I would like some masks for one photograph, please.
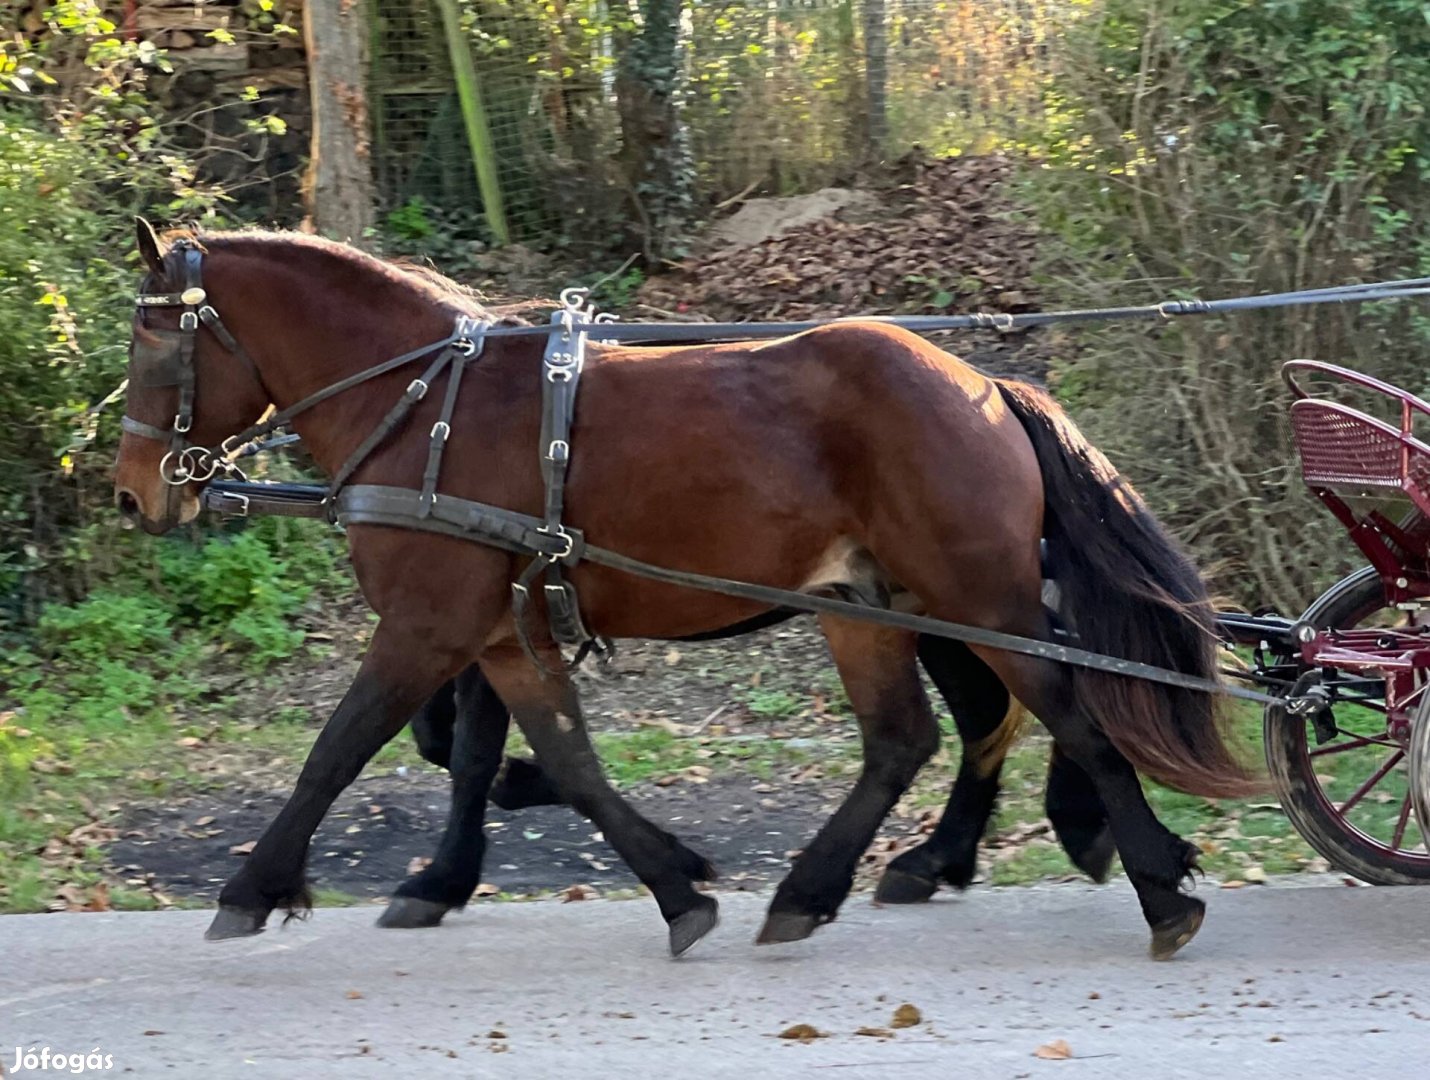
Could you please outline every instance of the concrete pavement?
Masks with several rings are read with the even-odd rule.
[[[1103,887],[984,888],[920,908],[877,908],[855,896],[839,921],[797,945],[756,949],[750,944],[763,913],[764,897],[721,896],[724,924],[682,961],[666,957],[664,927],[650,900],[478,904],[436,931],[381,931],[371,925],[378,909],[319,910],[311,921],[238,942],[204,943],[208,912],[0,917],[0,1064],[11,1079],[60,1074],[14,1070],[15,1048],[113,1055],[113,1076],[197,1078],[450,1077],[641,1077],[676,1072],[706,1078],[951,1078],[1373,1077],[1381,1079],[1430,1075],[1430,890],[1288,886],[1203,890],[1211,908],[1202,934],[1171,964],[1145,959],[1146,931],[1126,881]],[[918,1007],[924,1022],[883,1037],[855,1034],[861,1028],[884,1028],[905,1001]],[[793,1024],[809,1024],[827,1036],[804,1043],[776,1037]],[[1040,1060],[1035,1050],[1061,1038],[1072,1052],[1067,1060]]]

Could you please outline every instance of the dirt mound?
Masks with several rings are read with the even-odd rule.
[[[1010,195],[1011,160],[991,155],[939,159],[907,158],[898,163],[870,201],[743,247],[722,246],[688,259],[672,273],[651,279],[638,298],[652,308],[715,320],[812,319],[861,314],[954,314],[978,311],[1019,312],[1038,308],[1030,283],[1037,235]],[[1049,341],[1045,332],[970,331],[941,335],[939,344],[996,373],[1040,379],[1047,367]]]

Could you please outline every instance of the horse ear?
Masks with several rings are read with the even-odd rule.
[[[151,224],[142,217],[135,217],[137,245],[144,263],[153,274],[162,275],[164,271],[163,260],[159,240]]]

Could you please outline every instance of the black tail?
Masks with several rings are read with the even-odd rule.
[[[1045,495],[1044,532],[1054,551],[1054,573],[1065,613],[1085,650],[1174,669],[1193,676],[1216,678],[1214,613],[1199,573],[1150,513],[1135,490],[1085,438],[1050,395],[1029,385],[999,381],[1001,394],[1031,439],[1042,472]],[[1176,790],[1208,796],[1240,798],[1263,787],[1229,749],[1221,731],[1220,701],[1213,695],[1073,666],[1072,686],[1075,705],[1099,725],[1119,751],[1142,773]]]

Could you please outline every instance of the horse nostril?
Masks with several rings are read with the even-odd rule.
[[[140,515],[140,506],[137,498],[130,490],[122,490],[116,493],[116,506],[121,516],[127,520],[132,521],[137,520]]]

